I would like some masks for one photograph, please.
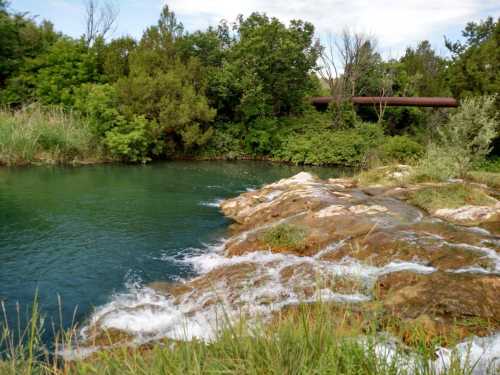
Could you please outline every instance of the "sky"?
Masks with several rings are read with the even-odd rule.
[[[500,17],[500,0],[169,0],[168,4],[188,31],[202,30],[211,25],[216,25],[222,18],[232,23],[240,13],[246,16],[255,11],[264,12],[287,23],[294,18],[312,22],[315,26],[317,36],[326,41],[328,34],[337,34],[343,29],[348,28],[353,31],[366,33],[377,38],[379,49],[385,57],[399,57],[407,46],[415,46],[420,40],[429,40],[439,54],[446,54],[444,43],[444,35],[453,40],[460,38],[462,30],[467,22],[480,20],[490,15],[496,17]],[[74,37],[80,36],[84,30],[84,11],[83,0],[10,0],[11,9],[28,13],[41,19],[48,19],[55,24],[56,29]],[[157,22],[161,8],[166,2],[162,0],[99,0],[113,2],[119,9],[118,23],[113,36],[129,35],[139,38],[145,28]]]

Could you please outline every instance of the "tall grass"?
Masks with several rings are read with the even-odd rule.
[[[66,112],[59,108],[43,108],[37,105],[31,105],[16,111],[5,109],[0,109],[0,164],[11,166],[37,163],[48,164],[64,164],[97,161],[102,158],[102,152],[91,132],[87,121],[70,112]]]
[[[123,346],[98,352],[86,359],[67,361],[57,355],[49,356],[41,343],[40,315],[35,303],[30,321],[21,336],[22,344],[16,345],[12,339],[14,333],[5,326],[2,338],[3,344],[7,343],[7,349],[0,358],[0,374],[29,374],[52,375],[75,374],[275,374],[435,374],[434,368],[430,364],[435,360],[433,350],[423,340],[410,351],[401,345],[395,345],[376,332],[377,322],[373,321],[367,325],[359,324],[356,314],[345,308],[341,313],[330,305],[322,303],[301,306],[285,313],[277,315],[271,322],[249,325],[244,320],[223,330],[214,341],[207,343],[196,341],[165,341],[137,348]],[[459,358],[455,355],[449,365],[441,374],[470,374],[472,369],[460,364]],[[73,336],[69,333],[59,336],[69,345]]]

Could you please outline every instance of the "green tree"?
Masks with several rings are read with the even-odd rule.
[[[9,80],[6,90],[6,98],[9,103],[19,103],[33,101],[38,101],[44,104],[61,104],[70,106],[74,104],[76,91],[83,83],[98,82],[100,78],[97,69],[97,55],[89,50],[82,40],[78,41],[65,37],[58,40],[43,53],[34,58],[26,60],[19,75]]]
[[[411,84],[415,95],[422,96],[444,96],[449,95],[445,74],[446,70],[446,61],[435,53],[428,41],[421,41],[415,49],[408,47],[404,56],[400,60],[402,68],[408,77],[411,77]]]
[[[207,142],[212,133],[210,123],[215,115],[215,111],[209,107],[207,99],[205,95],[206,83],[203,66],[197,58],[191,56],[184,62],[176,51],[176,42],[182,37],[182,27],[176,24],[176,17],[165,7],[162,13],[158,26],[154,26],[146,30],[136,49],[130,54],[130,71],[129,76],[119,80],[116,85],[121,111],[129,121],[136,116],[141,116],[151,124],[150,132],[153,138],[153,145],[151,152],[156,155],[170,155],[175,152],[187,152]]]
[[[111,41],[111,42],[105,45],[101,52],[101,71],[107,82],[115,82],[120,78],[128,76],[130,71],[129,60],[131,55],[135,49],[137,44],[133,38],[129,37],[121,37]]]
[[[446,45],[452,54],[452,62],[448,70],[448,78],[451,89],[454,95],[458,97],[465,97],[473,95],[491,95],[500,92],[500,19],[494,20],[491,16],[485,20],[478,23],[472,22],[467,24],[462,34],[466,42],[453,42],[446,40]],[[497,108],[500,107],[500,102],[497,96]]]
[[[305,96],[314,88],[314,84],[310,78],[309,74],[316,66],[319,50],[313,42],[314,28],[312,24],[295,20],[287,27],[275,18],[268,18],[265,14],[254,13],[246,19],[240,16],[237,26],[237,42],[233,47],[230,53],[228,65],[224,72],[223,81],[232,81],[234,86],[230,93],[239,92],[240,101],[238,111],[241,118],[247,120],[264,116],[278,116],[298,113],[303,109]]]
[[[47,50],[60,36],[54,29],[53,24],[47,21],[43,21],[38,25],[27,13],[21,14],[14,14],[9,12],[7,7],[8,3],[4,1],[0,1],[0,89],[5,86],[7,79],[18,73],[24,63],[25,59],[32,58]]]

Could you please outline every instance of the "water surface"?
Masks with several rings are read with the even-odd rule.
[[[192,276],[195,272],[186,265],[172,261],[172,257],[191,251],[224,236],[229,221],[220,214],[216,206],[217,200],[237,195],[246,190],[307,170],[325,177],[335,177],[345,173],[337,169],[327,168],[305,168],[262,162],[172,162],[140,166],[95,166],[74,168],[46,167],[11,169],[0,169],[0,300],[5,304],[9,322],[15,326],[18,304],[22,313],[27,310],[38,292],[42,311],[48,323],[48,340],[52,321],[59,327],[59,297],[62,302],[62,321],[64,328],[71,324],[74,315],[77,322],[83,322],[96,307],[109,301],[113,294],[122,292],[132,283],[146,284],[158,280],[168,281]]]

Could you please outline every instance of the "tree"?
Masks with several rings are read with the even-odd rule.
[[[321,64],[319,72],[323,80],[327,82],[330,88],[331,94],[338,103],[348,99],[353,96],[363,94],[364,89],[363,85],[358,85],[359,81],[368,75],[381,61],[380,56],[376,51],[376,41],[372,38],[360,33],[355,33],[345,29],[339,38],[335,38],[330,35],[327,44],[321,48],[321,53],[320,58]]]
[[[61,38],[43,53],[32,59],[27,59],[18,75],[10,79],[4,94],[10,104],[15,104],[34,101],[39,101],[43,104],[62,104],[70,107],[74,104],[76,91],[82,84],[99,81],[100,77],[98,73],[96,55],[90,52],[83,41],[77,41],[67,38]]]
[[[39,25],[27,13],[19,14],[14,14],[9,12],[7,7],[8,3],[2,0],[0,3],[0,89],[6,85],[8,78],[16,74],[24,63],[26,59],[33,58],[45,51],[60,37],[60,34],[56,33],[52,24],[47,21],[42,21]]]
[[[457,173],[461,177],[465,177],[470,170],[473,164],[482,160],[490,153],[493,139],[497,136],[499,131],[498,116],[494,108],[495,96],[483,96],[481,97],[471,97],[463,100],[459,109],[450,117],[449,121],[438,128],[438,135],[439,145],[445,154],[447,154],[453,160]]]
[[[414,88],[414,94],[420,96],[445,96],[450,95],[446,80],[446,61],[435,53],[428,41],[421,41],[418,45],[416,49],[410,47],[406,49],[406,53],[400,60],[402,67],[408,76],[412,77]]]
[[[330,90],[330,94],[334,99],[330,105],[333,121],[333,127],[338,128],[352,128],[358,120],[356,112],[351,100],[352,96],[367,94],[372,90],[379,94],[381,79],[375,74],[381,63],[380,55],[375,51],[376,41],[372,38],[360,33],[354,33],[345,28],[340,38],[335,38],[330,35],[327,44],[321,47],[319,74],[328,85]]]
[[[457,42],[453,43],[446,39],[446,45],[452,54],[452,60],[447,75],[450,87],[454,95],[458,97],[465,97],[473,95],[483,95],[488,94],[492,95],[500,92],[500,43],[500,18],[495,21],[490,17],[483,21],[478,23],[470,22],[467,25],[462,33],[465,39],[465,43]],[[497,108],[500,108],[500,101],[497,96]]]
[[[178,39],[182,37],[184,33],[184,27],[182,23],[178,21],[176,16],[174,12],[170,10],[167,4],[162,9],[162,10],[158,24],[159,31],[164,34],[168,34],[174,40]]]
[[[165,6],[158,24],[146,30],[139,44],[130,54],[128,75],[118,80],[116,87],[120,110],[129,124],[142,124],[140,129],[151,138],[149,152],[155,156],[170,155],[175,152],[186,152],[206,143],[212,134],[210,124],[216,113],[209,105],[205,95],[206,79],[203,66],[197,58],[189,57],[184,62],[175,47],[182,36],[174,14]],[[114,131],[121,134],[118,140],[127,140],[128,125]],[[141,142],[141,153],[145,150]],[[134,127],[135,134],[137,135],[137,127]],[[146,120],[149,126],[143,125]],[[137,121],[139,117],[144,120]]]
[[[119,37],[121,38],[114,39],[109,43],[104,45],[100,51],[101,57],[100,56],[101,67],[101,71],[107,82],[115,82],[120,78],[128,76],[130,72],[130,57],[137,46],[136,41],[130,37]]]
[[[90,46],[99,38],[105,39],[108,34],[113,31],[119,12],[118,8],[112,2],[105,2],[102,6],[98,0],[84,0],[86,17],[85,18],[85,32],[84,36],[87,46]]]
[[[238,93],[239,99],[236,116],[247,121],[260,117],[271,116],[282,116],[300,112],[304,107],[304,99],[314,85],[309,75],[315,68],[319,50],[313,42],[314,28],[312,24],[300,21],[291,21],[288,27],[275,18],[268,18],[265,14],[254,13],[246,19],[240,16],[236,25],[237,41],[232,47],[228,57],[228,63],[224,66],[221,79],[233,86],[228,91],[232,93]]]

